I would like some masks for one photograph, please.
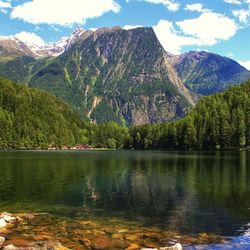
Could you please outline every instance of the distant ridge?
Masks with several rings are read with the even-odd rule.
[[[182,55],[173,57],[173,64],[180,77],[186,86],[196,93],[203,95],[209,95],[223,90],[233,85],[238,84],[250,79],[250,71],[246,70],[245,68],[235,61],[226,57],[223,57],[219,55],[203,51],[199,52],[191,51]]]

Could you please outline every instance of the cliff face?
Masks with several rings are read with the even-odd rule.
[[[95,32],[86,31],[79,40],[60,56],[52,60],[34,74],[29,82],[29,86],[41,88],[63,98],[80,111],[81,114],[99,123],[109,120],[114,120],[124,124],[141,124],[168,121],[184,116],[186,111],[194,104],[194,97],[183,84],[171,63],[170,57],[163,49],[158,40],[155,34],[151,28],[140,28],[126,31],[116,27],[111,29],[105,28],[100,29]]]

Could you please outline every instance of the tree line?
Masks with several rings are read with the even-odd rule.
[[[240,85],[232,87],[225,91],[211,96],[202,98],[191,112],[183,119],[173,122],[168,122],[157,124],[127,127],[121,126],[114,122],[108,122],[98,125],[85,122],[65,103],[59,99],[40,90],[26,87],[4,79],[0,79],[0,149],[45,149],[49,147],[55,147],[60,149],[64,146],[71,147],[77,144],[88,144],[94,147],[100,148],[119,149],[138,149],[142,150],[149,149],[176,150],[217,150],[246,149],[250,147],[250,81]]]
[[[0,79],[0,149],[46,149],[49,147],[55,147],[59,148],[65,145],[72,146],[83,141],[85,138],[86,129],[89,125],[83,122],[76,113],[74,113],[68,105],[57,98],[38,89],[32,89],[5,79]]]
[[[98,138],[94,142],[103,142],[111,139],[114,147],[118,148],[133,149],[141,149],[139,150],[150,149],[177,150],[219,150],[242,149],[250,148],[250,80],[246,83],[232,87],[222,93],[218,93],[211,96],[201,98],[195,108],[184,118],[174,122],[167,122],[158,124],[137,126],[133,126],[129,128],[122,128],[114,123],[107,123],[97,127]],[[108,130],[110,134],[106,134]]]

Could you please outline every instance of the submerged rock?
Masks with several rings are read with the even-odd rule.
[[[139,250],[140,249],[140,245],[136,243],[131,243],[127,249],[125,250]]]
[[[14,245],[16,247],[21,248],[25,248],[29,249],[27,248],[31,247],[32,244],[33,243],[28,240],[24,238],[17,236],[14,237],[14,238],[7,241],[9,245]]]
[[[125,239],[131,242],[139,242],[141,239],[138,235],[134,234],[129,234],[125,236]]]
[[[100,236],[95,238],[94,238],[91,245],[93,249],[99,250],[104,249],[112,249],[113,245],[112,240],[109,238],[105,236]]]
[[[124,236],[121,234],[115,233],[113,234],[112,234],[111,238],[112,236],[112,239],[124,240]]]
[[[7,213],[0,213],[0,235],[4,236],[2,240],[2,249],[4,244],[6,250],[35,249],[43,250],[54,249],[58,250],[75,249],[75,250],[88,249],[103,250],[101,249],[151,250],[182,250],[182,244],[186,244],[189,246],[214,243],[223,241],[221,237],[204,233],[196,235],[181,235],[176,231],[164,231],[155,227],[146,227],[138,223],[118,221],[112,221],[112,223],[106,219],[104,220],[83,220],[81,217],[76,220],[69,219],[65,217],[61,219],[51,214],[17,214],[21,217]],[[0,250],[1,248],[1,236],[0,238]]]
[[[80,243],[84,245],[86,247],[90,247],[91,245],[91,240],[87,238],[84,238],[80,240]]]

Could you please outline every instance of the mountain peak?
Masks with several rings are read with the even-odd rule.
[[[34,57],[34,55],[31,49],[24,43],[17,38],[13,36],[1,36],[0,39],[0,57],[12,57],[25,56],[29,56]]]
[[[171,59],[173,65],[186,86],[187,86],[191,89],[196,93],[203,95],[208,95],[223,90],[229,86],[237,84],[245,81],[250,78],[250,71],[247,70],[237,62],[229,58],[221,56],[217,54],[211,53],[204,51],[191,51],[178,56],[173,56]]]
[[[85,31],[83,27],[79,26],[72,32],[72,35],[77,35],[83,33]]]

